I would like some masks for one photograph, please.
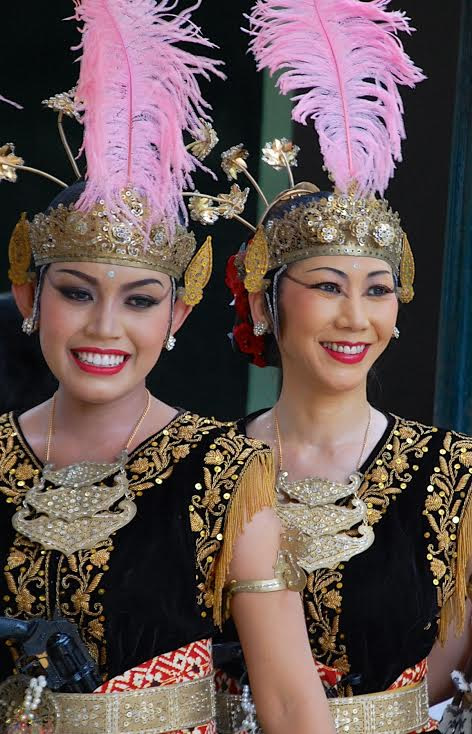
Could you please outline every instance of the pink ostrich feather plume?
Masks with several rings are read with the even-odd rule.
[[[352,182],[356,182],[358,195],[383,194],[394,171],[396,161],[402,161],[401,143],[405,136],[402,101],[398,90],[399,84],[413,87],[426,77],[407,55],[398,36],[398,32],[412,33],[408,18],[401,12],[387,10],[390,0],[258,0],[250,16],[251,49],[260,69],[267,68],[271,74],[282,71],[277,83],[283,94],[295,92],[292,120],[305,124],[312,119],[318,135],[326,167],[340,191],[346,191]]]
[[[83,147],[87,162],[87,179],[85,191],[76,206],[86,212],[101,198],[109,208],[123,207],[119,191],[131,186],[146,198],[149,211],[148,226],[163,220],[172,231],[178,221],[187,218],[181,191],[192,186],[192,174],[200,163],[185,148],[184,133],[196,134],[201,128],[200,118],[208,119],[210,106],[203,98],[199,85],[199,77],[207,79],[214,75],[225,78],[219,67],[222,62],[194,54],[177,46],[182,42],[210,49],[215,46],[202,36],[199,29],[191,20],[191,12],[201,4],[199,0],[186,10],[175,12],[176,0],[75,0],[75,19],[83,24],[82,31],[80,75],[76,95],[83,105],[84,138]]]

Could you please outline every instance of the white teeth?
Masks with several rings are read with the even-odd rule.
[[[332,351],[337,352],[353,355],[363,353],[367,347],[367,345],[356,345],[350,346],[346,345],[342,345],[335,342],[322,342],[322,346]]]
[[[115,367],[121,364],[125,359],[124,355],[104,354],[85,352],[74,352],[80,361],[94,366],[103,367]]]

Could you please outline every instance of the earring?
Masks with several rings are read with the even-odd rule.
[[[35,331],[36,331],[37,326],[35,322],[35,320],[33,316],[29,316],[23,320],[22,326],[22,330],[26,335],[30,336]]]
[[[176,344],[176,338],[171,334],[170,334],[167,339],[165,345],[166,350],[171,352],[174,348]]]
[[[393,329],[393,336],[395,339],[399,339],[400,337],[400,331],[396,325]]]
[[[261,321],[256,321],[253,327],[253,331],[254,335],[259,337],[264,335],[267,331],[267,327],[268,328],[266,323]]]

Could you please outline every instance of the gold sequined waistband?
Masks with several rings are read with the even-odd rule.
[[[336,731],[340,734],[408,734],[422,728],[429,721],[427,682],[425,678],[421,683],[383,692],[357,696],[329,699],[329,707],[335,723]],[[216,698],[217,718],[217,727],[219,734],[234,734],[240,729],[244,715],[241,709],[241,696],[219,693]]]
[[[161,734],[194,727],[208,723],[215,717],[215,699],[212,675],[192,681],[119,693],[89,694],[52,694],[57,714],[55,734]]]

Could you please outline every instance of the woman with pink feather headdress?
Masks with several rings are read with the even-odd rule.
[[[303,595],[306,623],[312,649],[338,731],[369,734],[435,731],[438,723],[429,721],[427,671],[429,657],[429,698],[434,703],[450,696],[452,668],[463,666],[471,643],[470,606],[467,596],[472,554],[471,476],[472,439],[379,411],[367,402],[367,374],[393,338],[401,336],[396,324],[399,304],[413,300],[414,259],[399,217],[382,197],[400,155],[404,129],[399,85],[412,87],[425,77],[403,50],[399,34],[412,31],[404,13],[388,10],[389,0],[258,0],[249,18],[250,46],[260,69],[279,74],[277,83],[282,93],[294,93],[293,121],[314,124],[334,190],[322,191],[313,183],[294,183],[293,175],[298,149],[285,138],[265,145],[262,159],[277,170],[287,170],[290,186],[270,203],[257,185],[266,209],[249,242],[228,263],[226,281],[233,294],[236,317],[233,345],[259,367],[270,364],[282,367],[282,389],[274,407],[249,416],[238,425],[247,435],[271,445],[278,463],[277,512],[285,528],[285,544],[309,577]],[[225,647],[218,651],[219,727],[221,734],[258,730],[253,710],[248,723],[249,690],[225,664]],[[231,180],[248,174],[246,150],[240,144],[223,153],[223,167]],[[194,207],[194,216],[205,222],[205,206]],[[247,663],[261,651],[252,646]],[[237,702],[243,689],[243,707]]]
[[[81,26],[81,68],[77,90],[50,98],[46,104],[59,113],[59,132],[77,178],[81,174],[64,133],[64,115],[83,121],[87,179],[65,187],[43,214],[20,219],[10,241],[10,276],[27,335],[38,330],[43,354],[59,385],[51,399],[20,415],[14,412],[0,417],[0,600],[0,730],[9,734],[132,734],[211,734],[216,731],[211,638],[231,610],[247,656],[250,645],[264,643],[265,651],[250,667],[256,702],[267,733],[321,734],[334,731],[318,675],[313,667],[299,594],[305,577],[280,542],[281,527],[275,511],[273,459],[268,446],[238,433],[236,426],[167,405],[147,391],[145,379],[164,349],[173,350],[177,331],[201,299],[211,272],[212,255],[210,239],[196,252],[195,236],[186,227],[185,190],[192,187],[192,174],[216,142],[198,80],[219,74],[219,62],[191,53],[192,45],[212,48],[191,20],[192,8],[178,12],[173,0],[84,0],[75,3],[75,18]],[[15,182],[19,170],[31,170],[9,144],[0,148],[0,177]],[[238,217],[242,192],[215,197],[221,214]],[[233,595],[224,600],[224,590],[231,580]],[[235,595],[238,582],[246,593]],[[304,685],[296,680],[302,670]]]

